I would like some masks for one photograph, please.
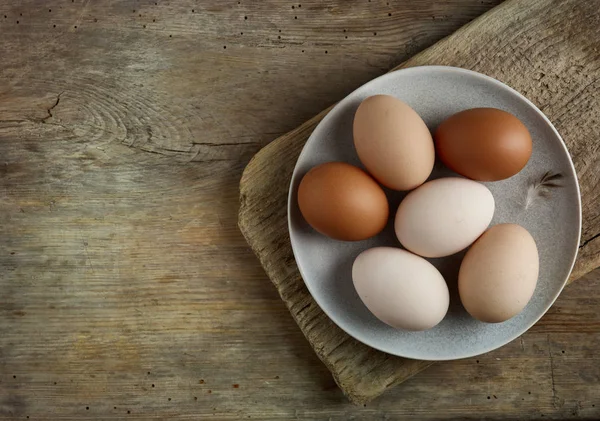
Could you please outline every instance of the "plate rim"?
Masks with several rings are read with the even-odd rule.
[[[435,65],[424,65],[402,68],[397,70],[393,70],[375,78],[359,86],[335,104],[315,127],[302,148],[294,166],[288,189],[287,206],[287,222],[292,252],[297,267],[303,282],[312,297],[320,308],[331,321],[346,334],[367,346],[387,354],[409,359],[429,361],[448,361],[469,358],[485,354],[505,346],[525,333],[543,317],[554,304],[566,286],[575,265],[581,243],[582,217],[582,205],[581,194],[577,172],[570,153],[563,138],[549,119],[534,103],[518,91],[504,83],[490,76],[471,70],[453,66]],[[435,358],[421,357],[417,355],[405,355],[400,352],[390,352],[357,337],[339,324],[323,306],[311,288],[298,261],[294,244],[291,211],[293,199],[293,187],[298,175],[299,164],[307,150],[306,146],[311,140],[316,130],[325,123],[331,114],[343,100],[357,91],[399,72],[406,73],[421,72],[425,70],[436,70],[441,72],[460,73],[483,80],[506,90],[526,103],[534,112],[538,114],[557,137],[568,159],[569,165],[574,175],[577,200],[577,226],[578,230],[576,247],[571,260],[569,270],[560,287],[538,317],[531,322],[518,329],[516,334],[510,335],[508,340],[497,346],[483,346],[484,350],[475,352],[467,352],[443,358]]]

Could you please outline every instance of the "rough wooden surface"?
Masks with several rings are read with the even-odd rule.
[[[597,222],[600,215],[600,150],[598,146],[600,114],[598,92],[600,85],[600,20],[596,4],[578,1],[561,2],[545,1],[510,1],[500,6],[398,67],[433,64],[451,65],[476,70],[501,80],[529,97],[555,124],[570,150],[580,179],[583,207],[583,231],[579,257],[570,280],[577,279],[600,265],[600,227]],[[297,157],[309,135],[329,109],[270,144],[254,157],[246,169],[241,181],[240,227],[297,322],[320,358],[332,372],[338,384],[351,399],[359,403],[367,402],[388,388],[405,380],[431,364],[427,362],[392,357],[363,345],[347,335],[333,324],[316,304],[304,286],[294,261],[287,231],[286,206],[289,181]]]
[[[261,147],[305,121],[358,86],[384,72],[494,6],[498,1],[453,0],[381,1],[312,0],[293,3],[278,0],[234,1],[1,0],[0,4],[0,320],[0,420],[168,419],[351,420],[471,418],[580,417],[598,418],[600,298],[600,273],[570,287],[549,314],[522,340],[483,357],[439,365],[398,386],[364,408],[349,404],[309,345],[237,229],[238,185],[244,165]]]

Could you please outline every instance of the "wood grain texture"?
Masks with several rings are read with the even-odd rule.
[[[243,168],[258,150],[366,82],[447,35],[495,5],[499,1],[451,0],[444,1],[314,0],[292,3],[280,0],[251,1],[77,0],[3,0],[0,4],[0,360],[0,420],[296,419],[345,420],[488,418],[506,419],[587,417],[598,418],[599,275],[595,274],[569,288],[550,312],[524,339],[483,357],[437,365],[361,408],[349,403],[303,336],[237,228],[238,186]]]
[[[600,114],[598,92],[600,85],[600,17],[596,5],[580,1],[560,2],[546,1],[526,2],[517,0],[507,2],[462,28],[454,34],[412,58],[397,68],[431,64],[449,65],[471,69],[491,76],[506,83],[530,98],[554,123],[570,150],[577,170],[582,193],[583,219],[582,241],[578,258],[570,280],[579,278],[600,265],[600,228],[597,221],[600,216],[600,150],[598,146]],[[240,186],[241,194],[240,227],[297,322],[320,358],[332,372],[338,384],[352,401],[364,403],[429,366],[428,362],[396,358],[373,350],[345,334],[326,317],[305,288],[294,261],[287,231],[286,206],[289,182],[296,159],[309,135],[331,107],[298,128],[274,141],[254,157],[244,172]]]

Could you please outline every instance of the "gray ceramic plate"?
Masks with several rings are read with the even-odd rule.
[[[463,69],[440,66],[426,66],[404,69],[387,74],[362,86],[336,105],[315,129],[301,153],[292,177],[288,206],[289,229],[294,254],[301,274],[309,290],[322,309],[339,327],[358,340],[376,349],[399,356],[428,360],[449,360],[473,356],[493,350],[515,339],[536,323],[554,302],[564,286],[575,261],[580,238],[581,222],[581,203],[576,174],[568,152],[559,134],[544,114],[522,95],[498,81],[484,75]],[[332,240],[313,231],[300,214],[297,203],[297,187],[304,174],[313,166],[330,161],[344,161],[361,167],[353,145],[352,124],[355,111],[362,100],[374,94],[390,94],[406,102],[420,115],[431,130],[447,117],[461,110],[478,107],[493,107],[505,110],[517,116],[528,127],[533,139],[533,154],[526,167],[518,174],[506,180],[486,184],[493,194],[496,202],[496,211],[491,225],[507,222],[517,223],[528,229],[536,241],[540,257],[540,274],[534,295],[522,313],[503,323],[489,324],[479,322],[468,315],[460,303],[457,292],[457,273],[464,252],[447,258],[429,259],[444,275],[451,292],[450,309],[444,320],[430,331],[410,332],[392,328],[376,319],[362,303],[353,286],[351,272],[353,260],[362,250],[381,245],[401,247],[394,234],[392,220],[403,193],[387,191],[391,206],[390,221],[384,231],[375,238],[359,242],[343,242]],[[549,197],[537,199],[526,208],[526,199],[529,186],[548,172],[562,174],[561,187],[548,189]],[[430,179],[453,174],[437,162]]]

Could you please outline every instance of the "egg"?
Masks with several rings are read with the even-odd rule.
[[[385,193],[375,180],[362,170],[349,164],[341,162],[329,162],[313,168],[302,178],[298,190],[298,204],[301,212],[306,221],[317,231],[334,239],[348,241],[354,241],[366,239],[379,233],[386,225],[389,215],[389,207]]]
[[[431,173],[433,168],[435,157],[435,152],[431,134],[424,122],[416,112],[408,105],[395,97],[387,95],[376,95],[367,98],[359,106],[354,117],[353,126],[354,145],[359,158],[369,173],[383,185],[395,190],[411,190],[424,183]]]
[[[480,181],[498,181],[515,175],[525,167],[532,153],[532,140],[529,132],[525,125],[515,116],[503,110],[492,108],[476,108],[463,111],[453,115],[441,123],[435,133],[435,144],[436,150],[442,162],[452,170],[466,177]]]
[[[378,319],[395,328],[416,331],[427,330],[437,325],[447,313],[449,304],[449,291],[444,279],[438,270],[427,260],[401,249],[389,247],[375,247],[367,250],[358,255],[353,264],[352,271],[353,283],[358,294],[365,305]]]
[[[521,312],[533,295],[537,283],[539,268],[539,259],[536,244],[533,238],[527,230],[519,225],[513,224],[500,224],[492,227],[483,234],[467,252],[461,264],[458,282],[460,298],[467,312],[480,321],[493,323],[506,321]]]
[[[395,230],[397,238],[404,247],[410,251],[421,256],[432,258],[447,256],[458,252],[464,249],[474,242],[488,227],[493,217],[495,206],[494,198],[488,188],[481,184],[471,180],[455,177],[448,177],[429,181],[407,195],[399,205],[395,218]]]

